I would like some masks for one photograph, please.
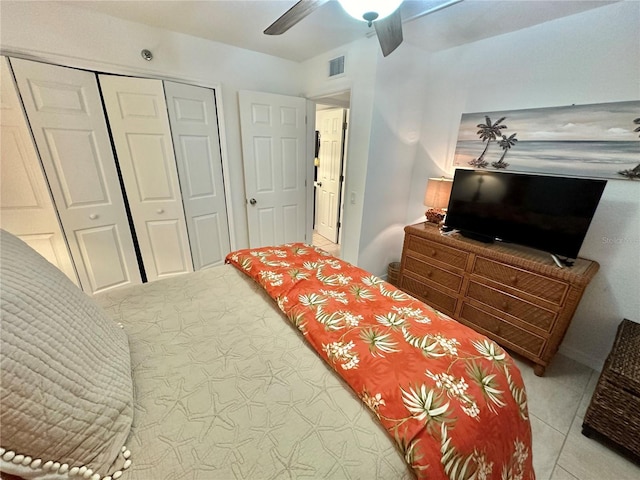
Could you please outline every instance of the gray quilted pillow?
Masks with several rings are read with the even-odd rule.
[[[111,475],[116,478],[121,475],[125,460],[122,448],[129,434],[133,418],[133,392],[128,341],[124,332],[91,299],[68,280],[64,274],[16,237],[0,231],[0,298],[1,304],[0,343],[0,422],[2,430],[0,450],[0,471],[28,478],[79,478],[96,479]]]

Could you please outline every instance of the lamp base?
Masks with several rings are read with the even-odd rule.
[[[430,208],[425,211],[426,221],[430,223],[439,224],[444,221],[446,213],[445,209]]]

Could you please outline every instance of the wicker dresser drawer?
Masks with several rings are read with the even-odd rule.
[[[470,281],[464,296],[475,300],[513,316],[531,325],[546,331],[550,331],[556,318],[556,313],[497,290],[478,283],[474,281]]]
[[[462,276],[455,274],[443,269],[411,257],[407,257],[405,265],[405,271],[408,273],[414,273],[419,276],[437,283],[456,292],[459,292],[462,284]]]
[[[432,306],[438,310],[450,316],[454,314],[457,298],[446,294],[431,286],[408,276],[403,276],[401,286],[403,290],[420,300]]]
[[[578,258],[572,267],[560,269],[547,253],[515,245],[501,243],[485,244],[453,232],[442,234],[436,224],[422,223],[406,227],[399,278],[400,288],[427,304],[493,339],[505,347],[516,351],[534,362],[534,374],[542,376],[547,365],[557,351],[585,289],[599,267],[597,262]]]
[[[408,250],[457,268],[465,269],[469,253],[418,237],[413,236],[409,238],[408,245]]]
[[[463,303],[460,315],[460,319],[466,323],[474,325],[487,332],[487,334],[495,339],[500,343],[511,347],[518,351],[523,350],[537,356],[541,351],[545,341],[544,339],[536,335],[507,322],[503,319],[488,313],[465,302]]]
[[[563,300],[569,285],[562,282],[547,277],[523,270],[481,257],[477,257],[472,272],[474,274],[494,281],[559,305]]]

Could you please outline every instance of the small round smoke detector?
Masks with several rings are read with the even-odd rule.
[[[153,59],[153,55],[151,51],[147,49],[143,49],[141,52],[141,57],[147,61],[151,61]]]

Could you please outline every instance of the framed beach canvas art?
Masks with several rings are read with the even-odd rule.
[[[541,108],[509,111],[466,113],[462,115],[457,144],[453,163],[456,167],[496,169],[518,172],[533,172],[559,175],[640,180],[640,101],[623,102]]]

